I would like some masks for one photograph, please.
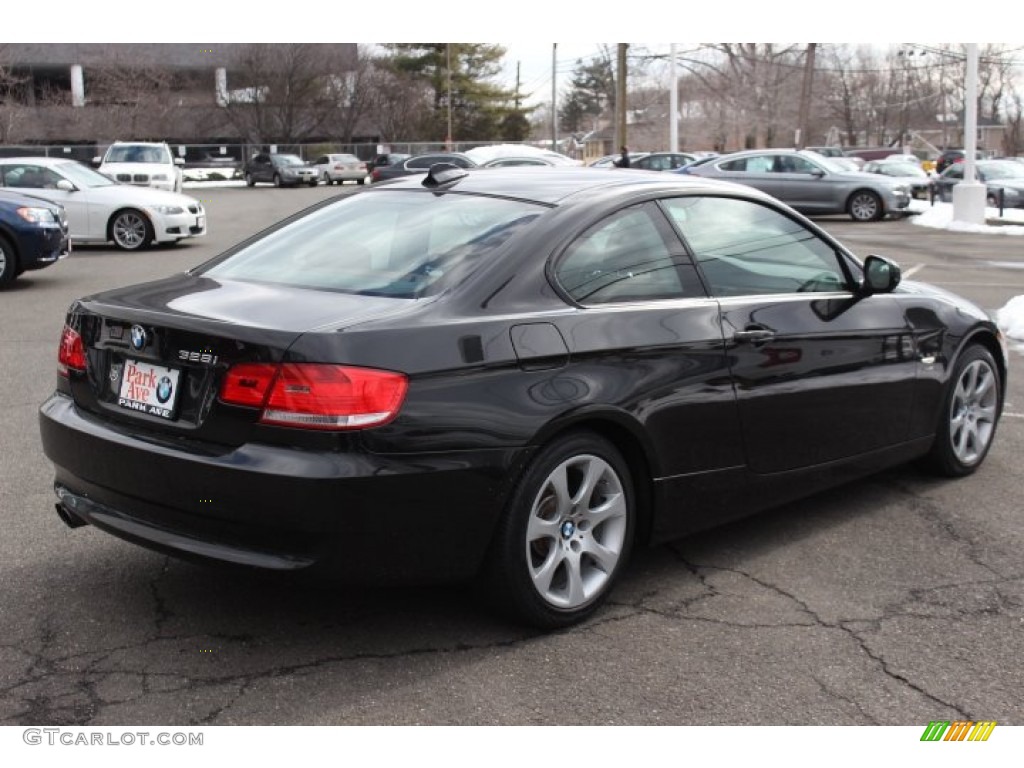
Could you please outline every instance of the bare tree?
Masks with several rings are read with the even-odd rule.
[[[32,86],[28,77],[17,72],[11,67],[12,60],[6,45],[0,45],[0,143],[8,144],[20,141],[24,138],[22,131],[28,117],[25,89]]]
[[[345,126],[346,102],[350,108],[354,101],[351,73],[352,64],[340,46],[325,44],[292,43],[288,44],[251,44],[242,48],[231,71],[225,108],[229,121],[247,141],[258,144],[273,141],[292,143],[338,131],[338,126]]]
[[[375,127],[384,140],[391,141],[419,135],[427,129],[432,118],[433,110],[429,88],[415,78],[404,76],[389,66],[379,66],[375,64],[370,68],[367,78],[367,102],[368,122]]]

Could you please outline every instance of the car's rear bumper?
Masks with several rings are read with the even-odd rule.
[[[221,449],[143,439],[81,412],[66,395],[55,394],[40,408],[40,427],[44,451],[56,468],[55,482],[65,513],[125,539],[180,556],[277,569],[324,569],[351,581],[368,583],[452,581],[469,578],[479,569],[515,469],[525,457],[517,450],[470,451],[388,457],[365,453],[318,452],[259,443]]]

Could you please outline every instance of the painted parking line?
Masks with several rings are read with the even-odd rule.
[[[903,272],[903,276],[908,278],[912,276],[924,268],[925,264],[918,264],[911,267]]]

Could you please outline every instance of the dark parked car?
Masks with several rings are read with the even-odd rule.
[[[19,275],[25,271],[45,268],[68,256],[70,252],[70,246],[67,217],[63,206],[38,198],[13,192],[0,191],[0,288],[7,286]]]
[[[941,174],[951,165],[962,163],[966,157],[966,152],[961,149],[944,150],[939,156],[937,160],[935,169],[936,173]],[[976,160],[981,160],[985,157],[980,151],[976,151]]]
[[[980,467],[994,439],[1004,397],[1007,362],[998,330],[985,311],[923,283],[901,283],[899,266],[877,255],[862,260],[792,209],[751,188],[671,174],[612,173],[588,168],[447,169],[328,200],[184,274],[82,298],[70,306],[61,338],[56,392],[40,408],[42,446],[55,467],[59,515],[72,527],[87,523],[138,544],[176,555],[290,572],[329,569],[350,580],[371,582],[477,580],[487,599],[535,626],[562,627],[589,616],[613,588],[635,546],[679,537],[915,458],[926,457],[941,475],[964,476]]]
[[[384,154],[379,154],[372,160],[367,162],[367,172],[372,173],[373,169],[379,167],[384,167],[402,163],[413,155],[406,153],[386,153]]]
[[[635,169],[661,171],[675,170],[691,163],[697,159],[696,155],[683,153],[655,152],[631,160],[630,169]]]
[[[780,149],[766,149],[739,152],[721,156],[710,162],[685,166],[679,171],[685,174],[715,178],[751,186],[774,196],[806,214],[829,214],[848,213],[854,221],[873,221],[901,211],[908,206],[910,198],[907,186],[889,178],[845,169],[832,164],[829,159],[815,152]]]
[[[317,186],[319,179],[319,171],[313,166],[307,163],[298,154],[259,153],[251,158],[246,164],[244,170],[244,179],[249,188],[260,182],[271,183],[276,187],[302,185]]]
[[[996,207],[1002,202],[1003,207],[1013,208],[1024,207],[1024,164],[1009,160],[977,161],[975,168],[979,182],[984,183],[986,187],[986,201],[989,206]],[[952,202],[952,188],[964,179],[964,163],[960,162],[949,166],[935,182],[938,198],[943,201]]]
[[[470,168],[477,167],[477,163],[465,154],[456,152],[438,152],[411,156],[405,160],[398,163],[382,167],[375,167],[371,173],[372,182],[384,181],[409,175],[426,173],[434,165],[440,163],[451,164],[461,168]]]

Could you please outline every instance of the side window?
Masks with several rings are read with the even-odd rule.
[[[666,209],[689,245],[712,293],[718,296],[756,295],[801,292],[831,292],[848,290],[847,279],[834,248],[798,222],[769,207],[751,201],[720,197],[689,197],[665,200]]]
[[[5,180],[5,185],[9,187],[39,189],[46,187],[48,182],[47,175],[47,169],[34,165],[20,165],[16,166],[10,166],[6,169]],[[55,186],[55,180],[51,183]],[[55,175],[50,172],[51,176]]]
[[[567,248],[556,264],[555,277],[560,286],[575,300],[583,305],[703,296],[704,292],[692,264],[684,255],[673,256],[652,216],[661,216],[652,204],[627,209],[614,213],[585,232]]]
[[[328,156],[320,156],[311,164],[316,165],[325,165],[330,162]]]
[[[963,179],[963,168],[961,164],[958,164],[951,166],[945,174],[948,178],[960,180]]]
[[[814,173],[818,168],[818,167],[805,158],[786,157],[789,166],[787,170],[788,173]]]

